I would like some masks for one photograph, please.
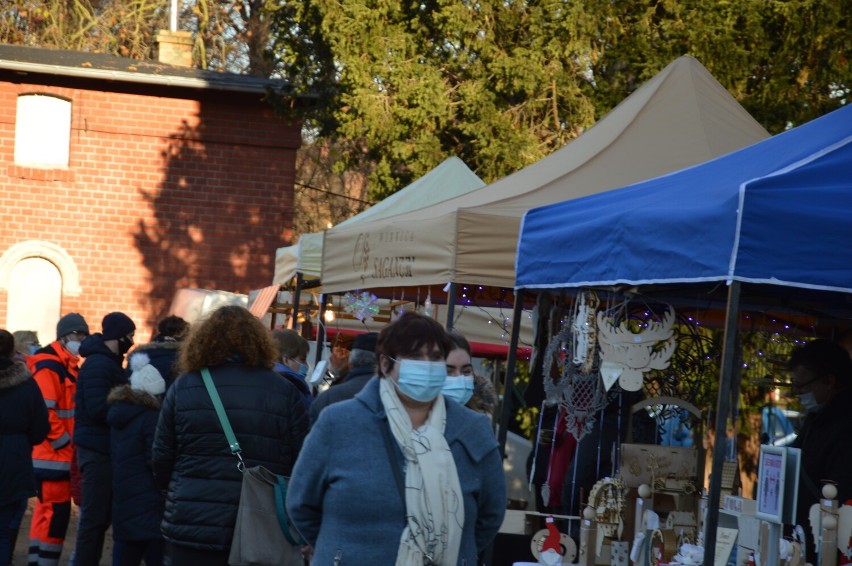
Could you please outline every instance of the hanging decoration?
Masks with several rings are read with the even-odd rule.
[[[423,313],[424,315],[431,318],[434,318],[434,308],[431,299],[431,289],[428,290],[427,297],[424,302]]]
[[[626,320],[622,320],[616,327],[604,311],[597,312],[598,334],[601,356],[601,376],[607,391],[617,381],[625,391],[638,391],[642,388],[644,373],[653,369],[662,370],[667,368],[671,357],[677,346],[672,327],[675,320],[675,313],[673,307],[669,307],[662,320],[647,322],[644,329],[638,333],[631,330]]]
[[[597,328],[595,314],[599,305],[599,301],[595,292],[580,293],[575,301],[572,326],[573,346],[573,362],[579,366],[580,374],[590,374],[594,363],[597,337]]]
[[[572,329],[570,324],[565,324],[550,340],[544,354],[543,365],[543,381],[545,393],[545,400],[548,405],[552,405],[561,401],[570,386],[569,377],[570,356],[569,347]],[[557,366],[554,371],[554,363]]]
[[[344,310],[362,322],[368,322],[372,321],[374,316],[380,312],[380,308],[378,304],[378,298],[373,294],[366,291],[360,292],[353,293],[348,292],[343,296],[344,304]]]
[[[565,313],[560,304],[553,307],[551,318],[554,322],[558,321],[562,324],[554,333],[544,353],[543,367],[544,375],[544,387],[547,399],[551,402],[559,402],[566,420],[567,430],[578,440],[592,431],[598,412],[609,403],[608,393],[602,385],[598,368],[600,360],[598,352],[595,310],[599,302],[596,295],[590,292],[581,292],[575,299],[575,308],[565,321]],[[578,355],[577,348],[583,348],[583,353]]]
[[[405,311],[404,306],[405,305],[404,298],[404,291],[401,291],[399,301],[391,301],[391,309],[389,321],[392,323],[399,319]]]

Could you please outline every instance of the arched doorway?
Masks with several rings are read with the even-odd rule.
[[[15,244],[6,250],[0,258],[0,288],[7,291],[7,302],[5,327],[11,331],[20,330],[35,330],[41,343],[45,345],[55,340],[55,326],[60,318],[63,298],[79,296],[82,292],[79,280],[79,272],[73,259],[62,247],[51,242],[35,240],[29,240]]]
[[[11,268],[7,285],[8,292],[7,321],[8,330],[13,332],[17,330],[33,330],[37,332],[40,343],[45,345],[56,339],[55,330],[60,314],[62,290],[62,278],[57,266],[42,257],[29,257],[19,261]]]

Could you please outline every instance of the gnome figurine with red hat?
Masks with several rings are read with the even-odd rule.
[[[542,544],[541,550],[539,552],[539,563],[548,566],[555,566],[561,564],[562,558],[561,535],[555,524],[552,516],[546,517],[546,525],[548,533]]]

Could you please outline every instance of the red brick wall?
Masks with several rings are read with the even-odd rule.
[[[295,153],[301,143],[299,122],[275,118],[259,95],[225,93],[89,82],[79,89],[68,84],[50,86],[0,81],[0,255],[20,241],[46,240],[67,250],[80,270],[80,297],[63,297],[62,313],[77,310],[96,326],[106,312],[122,309],[136,321],[143,339],[168,309],[176,288],[197,287],[245,293],[272,283],[275,249],[291,243]],[[64,97],[73,103],[69,170],[29,170],[14,165],[14,138],[17,95],[36,92]],[[7,293],[0,288],[0,326],[5,323]],[[106,93],[102,88],[124,90]]]

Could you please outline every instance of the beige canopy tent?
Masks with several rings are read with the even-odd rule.
[[[429,207],[379,220],[332,228],[325,232],[322,266],[324,292],[338,292],[356,289],[444,284],[449,282],[511,288],[515,281],[515,257],[520,223],[524,213],[531,208],[609,190],[685,168],[735,150],[768,137],[767,133],[695,58],[683,56],[670,64],[574,141],[540,161],[480,189]]]
[[[486,184],[457,157],[451,157],[406,187],[360,213],[338,224],[337,227],[352,227],[364,222],[375,221],[429,206],[482,187]],[[281,248],[276,251],[276,263],[273,284],[284,284],[294,277],[297,272],[302,274],[308,279],[321,278],[321,266],[323,242],[323,232],[303,234],[295,245]]]

